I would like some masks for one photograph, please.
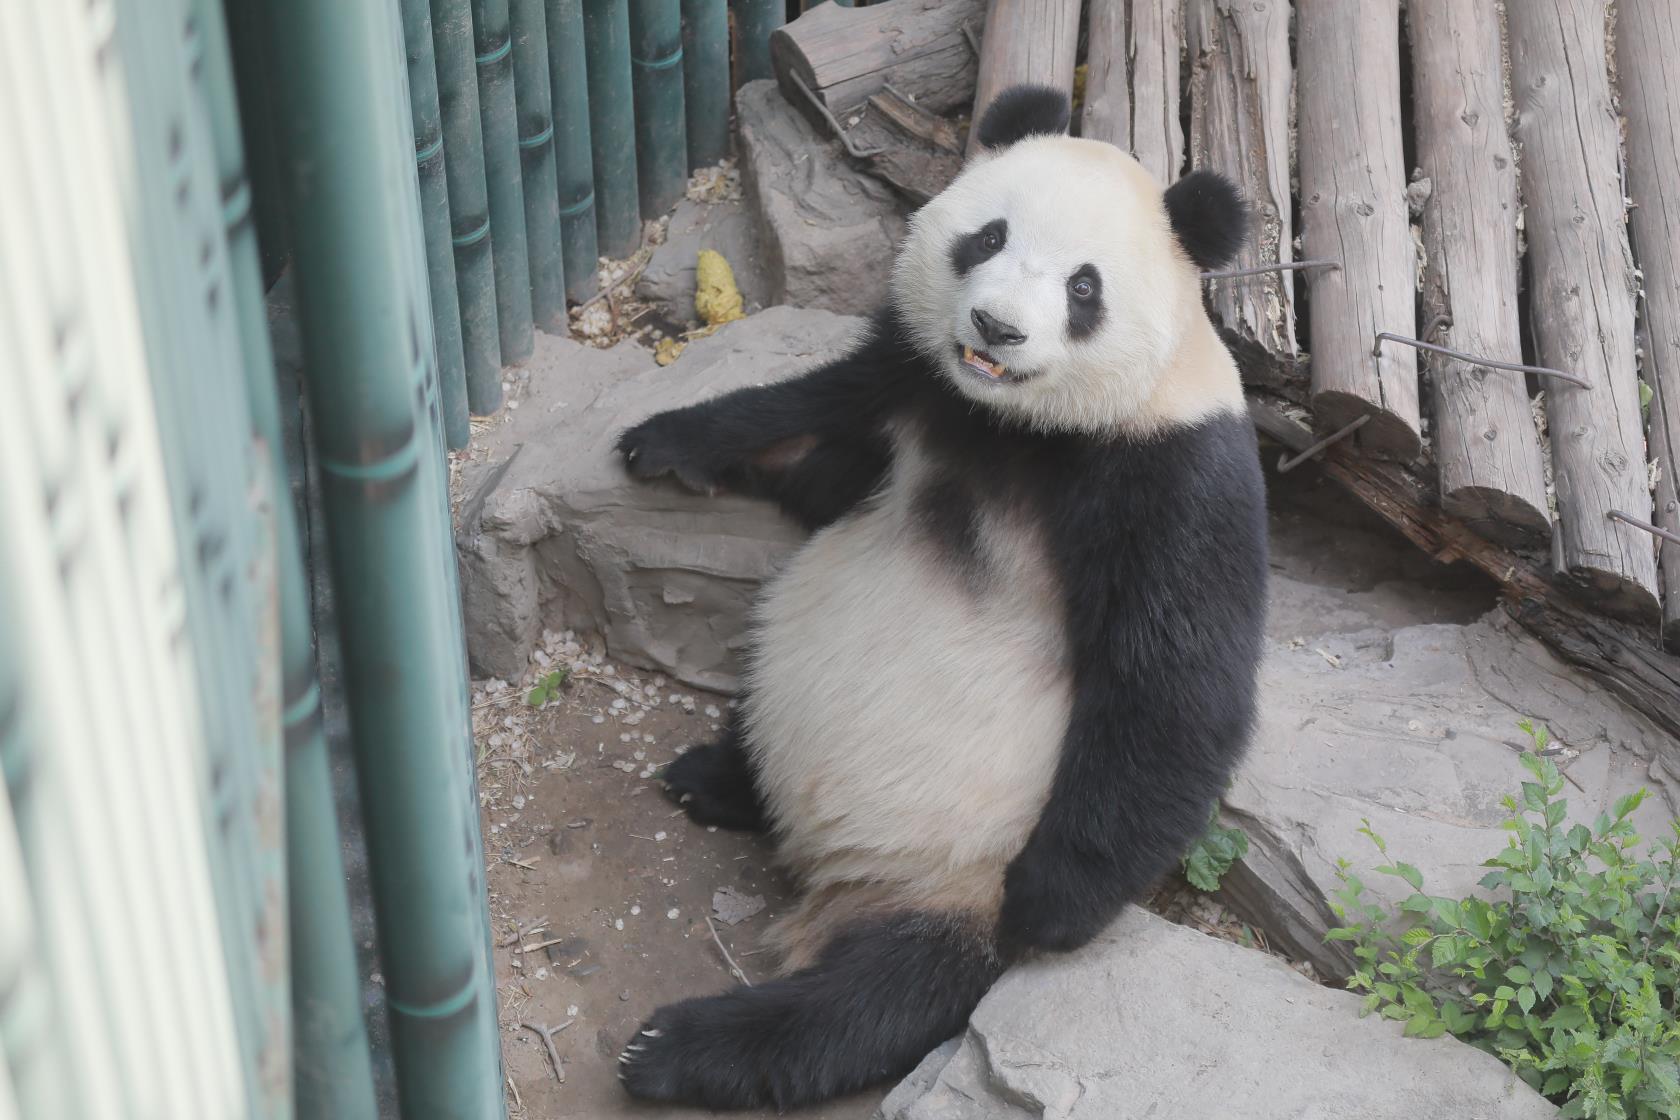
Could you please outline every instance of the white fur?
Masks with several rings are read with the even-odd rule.
[[[1164,422],[1181,423],[1230,404],[1227,398],[1192,402],[1192,415],[1158,416],[1159,389],[1191,331],[1210,329],[1200,307],[1199,276],[1172,233],[1159,187],[1134,159],[1107,143],[1063,137],[1024,140],[970,165],[948,188],[914,215],[894,272],[894,298],[921,349],[970,397],[1046,431],[1147,432]],[[959,366],[957,345],[986,349],[969,315],[977,307],[1017,327],[1028,337],[1025,343],[994,353],[1012,369],[1035,375],[1020,383],[992,382]],[[1069,339],[1067,280],[1087,262],[1100,269],[1105,318],[1091,339]],[[950,248],[957,240],[999,217],[1008,223],[1004,250],[960,277],[951,265]],[[1229,383],[1240,396],[1233,369]]]
[[[882,493],[850,516],[817,533],[767,589],[759,610],[759,635],[744,714],[748,740],[787,861],[812,889],[840,883],[874,883],[898,889],[905,900],[935,896],[956,881],[1001,883],[1003,867],[1021,849],[1047,798],[1071,701],[1060,605],[1044,551],[1032,530],[1002,514],[985,514],[980,538],[988,561],[985,583],[974,588],[923,534],[909,508],[925,468],[914,432],[900,431],[893,471]]]

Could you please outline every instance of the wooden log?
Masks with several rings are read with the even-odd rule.
[[[1334,432],[1363,416],[1371,417],[1355,438],[1366,454],[1409,462],[1421,449],[1416,353],[1391,343],[1372,354],[1377,334],[1386,330],[1416,336],[1414,300],[1416,255],[1409,227],[1399,99],[1398,1],[1299,0],[1297,11],[1298,91],[1298,157],[1305,256],[1339,261],[1341,267],[1308,272],[1315,425],[1322,435]]]
[[[1363,456],[1342,444],[1325,451],[1318,467],[1427,553],[1441,562],[1463,560],[1477,567],[1500,587],[1505,611],[1560,658],[1582,670],[1674,738],[1662,760],[1671,771],[1680,770],[1680,659],[1659,649],[1636,626],[1595,613],[1562,588],[1553,584],[1525,555],[1475,533],[1466,524],[1442,513],[1432,495],[1400,465]],[[1313,433],[1265,401],[1250,396],[1249,412],[1258,430],[1298,452],[1313,442]]]
[[[1652,536],[1609,517],[1616,509],[1648,521],[1652,512],[1635,361],[1635,288],[1619,165],[1619,125],[1612,106],[1605,26],[1608,0],[1559,0],[1550,4],[1514,3],[1506,8],[1526,219],[1533,326],[1541,364],[1577,373],[1591,382],[1590,390],[1548,385],[1546,399],[1559,522],[1555,531],[1564,567],[1607,612],[1652,621],[1659,617]]]
[[[1180,0],[1108,0],[1090,4],[1087,34],[1088,66],[1080,135],[1113,143],[1131,153],[1166,186],[1178,178],[1183,163],[1184,141],[1180,119],[1180,65],[1183,46],[1183,15]],[[1288,53],[1286,42],[1281,60],[1287,77]],[[1278,1],[1287,11],[1287,0]]]
[[[1421,214],[1426,261],[1422,317],[1429,323],[1445,316],[1451,327],[1428,340],[1495,361],[1522,363],[1517,291],[1517,170],[1504,122],[1502,42],[1499,14],[1493,6],[1456,0],[1412,0],[1409,23],[1412,41],[1414,122],[1419,166],[1432,187]],[[1432,373],[1434,454],[1439,466],[1442,507],[1484,533],[1513,543],[1534,545],[1549,539],[1551,524],[1540,445],[1524,375],[1426,354]]]
[[[995,96],[1007,88],[1022,83],[1043,84],[1071,92],[1078,44],[1080,0],[990,0],[986,13],[985,32],[981,42],[976,93],[973,104],[973,120],[977,123]],[[972,128],[968,140],[968,153],[971,157],[978,148],[978,128]]]
[[[1680,198],[1674,193],[1680,182],[1680,13],[1670,0],[1621,0],[1616,29],[1622,109],[1627,122],[1626,148],[1628,192],[1634,203],[1630,220],[1636,262],[1643,272],[1645,345],[1644,376],[1654,391],[1649,410],[1648,453],[1660,463],[1654,523],[1680,533],[1680,499],[1676,483],[1680,468]],[[1663,598],[1663,636],[1669,650],[1680,652],[1680,545],[1665,543],[1660,549],[1660,579]]]
[[[1289,45],[1290,5],[1288,0],[1188,0],[1185,21],[1191,64],[1191,165],[1224,173],[1239,185],[1250,211],[1250,235],[1231,267],[1244,268],[1294,259],[1290,181],[1290,100],[1293,81]],[[1211,283],[1209,294],[1214,312],[1228,330],[1289,358],[1297,353],[1293,275],[1274,273]]]
[[[933,5],[922,0],[890,0],[859,9],[824,2],[770,35],[770,58],[773,71],[787,98],[806,112],[826,135],[830,131],[793,82],[796,77],[838,117],[855,108],[889,84],[933,113],[945,113],[969,103],[977,80],[977,58],[970,36],[977,42],[984,22],[984,0],[953,0]]]

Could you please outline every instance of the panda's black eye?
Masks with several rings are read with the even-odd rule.
[[[1075,270],[1068,278],[1066,286],[1068,294],[1068,331],[1071,338],[1079,340],[1091,337],[1103,320],[1104,314],[1103,288],[1101,273],[1094,264],[1088,263]]]
[[[960,237],[951,245],[950,254],[952,266],[958,275],[965,275],[968,271],[999,253],[1008,241],[1008,229],[1006,220],[999,217],[976,230]]]
[[[1081,300],[1089,300],[1095,293],[1094,285],[1087,277],[1076,277],[1070,283],[1070,291],[1077,298]]]
[[[994,253],[1001,249],[1003,241],[1001,236],[996,230],[988,229],[982,232],[981,241],[981,246],[987,253]]]

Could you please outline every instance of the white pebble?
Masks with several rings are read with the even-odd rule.
[[[614,920],[614,926],[615,930],[623,931],[624,927],[624,922],[622,918]]]
[[[605,716],[598,714],[592,717],[592,722],[595,724],[603,724],[605,721]]]
[[[721,714],[719,709],[714,705],[707,705],[704,710],[705,716],[712,719],[718,719]]]
[[[548,978],[548,971],[546,967],[542,968],[539,968],[536,973],[536,978],[540,980]]]
[[[667,918],[673,920],[677,919],[679,916],[679,910],[676,908],[671,908],[667,913]]]
[[[640,911],[639,905],[633,905],[630,909],[630,913],[632,916],[639,915]]]
[[[567,1009],[567,1015],[570,1017],[576,1017],[579,1013],[579,1009],[578,1005],[569,1005]]]
[[[512,801],[515,809],[522,809],[525,804],[525,797],[522,795],[515,795]]]
[[[655,841],[662,841],[666,839],[667,833],[663,831],[657,831],[654,836]]]
[[[625,709],[627,705],[625,700],[621,697],[613,700],[610,705],[613,710],[621,710]]]

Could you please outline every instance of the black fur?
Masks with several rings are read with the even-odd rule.
[[[973,268],[989,259],[1002,249],[1007,242],[1008,228],[1006,220],[999,218],[991,221],[974,232],[959,238],[950,248],[950,258],[953,269],[959,276],[965,275]]]
[[[913,509],[924,533],[954,569],[971,581],[983,575],[984,560],[981,551],[979,511],[966,481],[953,474],[941,474],[928,481],[913,499]]]
[[[621,1059],[621,1077],[632,1095],[646,1099],[716,1108],[789,1108],[834,1097],[907,1073],[933,1048],[961,1031],[971,1011],[1004,968],[984,936],[942,917],[905,913],[864,922],[844,930],[826,946],[816,964],[782,979],[663,1007],[642,1026]]]
[[[996,96],[982,115],[978,125],[979,142],[985,149],[1000,149],[1033,135],[1062,135],[1067,132],[1071,116],[1071,103],[1067,93],[1049,86],[1022,84],[1005,89]]]
[[[1068,278],[1068,313],[1067,328],[1069,336],[1077,341],[1092,336],[1105,318],[1105,308],[1102,297],[1102,278],[1099,270],[1089,263],[1082,266]],[[1076,291],[1076,286],[1082,281],[1090,285],[1090,294],[1082,297]]]
[[[1209,805],[1223,792],[1246,744],[1252,720],[1267,567],[1263,488],[1254,433],[1245,414],[1229,415],[1143,441],[1032,433],[972,404],[905,343],[902,328],[889,310],[876,318],[868,339],[848,357],[791,381],[741,391],[643,422],[619,441],[637,475],[671,474],[700,487],[728,486],[772,498],[810,522],[832,522],[876,491],[889,465],[882,434],[889,420],[917,432],[937,479],[962,479],[961,495],[935,485],[916,502],[924,532],[962,567],[979,547],[972,528],[978,509],[1007,510],[1038,522],[1061,588],[1074,697],[1050,797],[1026,846],[1006,871],[1001,919],[992,934],[999,960],[1082,946],[1174,864],[1205,822]],[[836,941],[816,966],[785,981],[662,1009],[625,1076],[637,1096],[736,1107],[812,1101],[903,1072],[928,1047],[955,1032],[996,973],[995,959],[956,937],[910,936],[900,918]],[[712,802],[758,804],[749,769],[699,756],[692,765]],[[768,449],[802,439],[808,451],[776,474],[760,466]],[[709,784],[716,774],[744,783],[733,792]]]
[[[717,742],[692,748],[664,768],[659,777],[668,796],[686,809],[689,816],[699,824],[747,832],[761,832],[767,830],[768,823],[763,803],[756,789],[750,760],[740,743],[738,727],[733,716],[724,734]]]
[[[1202,270],[1216,270],[1228,265],[1240,248],[1247,234],[1248,216],[1241,194],[1231,181],[1216,172],[1197,170],[1183,177],[1166,190],[1164,198],[1171,226],[1177,238],[1193,262]]]

